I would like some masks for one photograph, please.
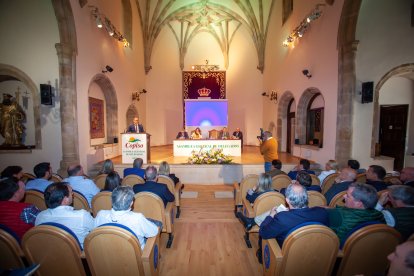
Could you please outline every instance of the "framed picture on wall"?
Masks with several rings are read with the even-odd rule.
[[[89,97],[89,109],[90,117],[89,115],[90,121],[90,138],[93,139],[100,138],[104,138],[105,136],[104,115],[104,101],[96,98]]]

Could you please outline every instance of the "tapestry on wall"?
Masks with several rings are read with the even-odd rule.
[[[104,121],[104,101],[96,98],[89,97],[89,101],[90,121],[90,137],[91,139],[100,138],[104,138],[105,136]]]
[[[183,99],[196,99],[201,98],[222,99],[226,99],[226,76],[225,71],[213,71],[209,72],[191,71],[183,71]]]

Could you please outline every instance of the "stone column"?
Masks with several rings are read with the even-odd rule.
[[[351,41],[353,42],[348,42],[342,45],[339,50],[338,80],[337,117],[336,145],[335,148],[335,159],[339,162],[340,166],[346,165],[347,160],[351,158],[352,152],[353,113],[354,97],[356,89],[355,62],[357,48],[359,41]]]
[[[60,162],[60,168],[58,169],[58,173],[63,176],[67,175],[66,168],[67,170],[68,165],[75,163],[79,163],[79,153],[77,143],[78,139],[77,122],[77,104],[75,84],[75,75],[74,71],[75,65],[75,58],[76,52],[70,44],[58,43],[55,46],[57,50],[59,65],[59,84],[60,106],[61,126],[62,148],[62,159]]]

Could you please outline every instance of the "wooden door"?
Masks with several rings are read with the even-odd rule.
[[[381,149],[380,148],[381,155],[393,157],[395,158],[394,163],[394,170],[400,170],[403,168],[405,151],[405,145],[407,126],[408,109],[408,105],[396,105],[388,106],[384,105],[380,107],[380,126],[379,141]]]

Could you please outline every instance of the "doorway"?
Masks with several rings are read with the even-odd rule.
[[[292,154],[292,146],[294,142],[295,132],[295,112],[292,112],[292,104],[294,103],[294,99],[292,98],[289,103],[287,110],[287,122],[286,145],[286,152]]]

